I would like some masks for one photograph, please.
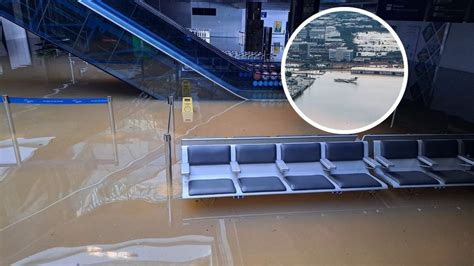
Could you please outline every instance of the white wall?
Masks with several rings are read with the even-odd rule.
[[[267,17],[263,19],[265,27],[272,27],[272,45],[274,46],[278,43],[280,46],[279,51],[274,59],[275,60],[280,61],[282,57],[283,53],[283,47],[285,43],[286,24],[288,20],[288,11],[282,10],[263,10],[263,12],[267,12]],[[275,33],[275,21],[281,21],[281,26],[282,28],[280,33]],[[276,52],[274,49],[272,53]]]
[[[191,20],[191,27],[198,29],[209,29],[212,37],[239,37],[239,31],[241,31],[242,14],[242,10],[229,5],[218,3],[192,2],[191,5],[193,7],[208,8],[216,8],[216,16],[200,16],[192,15]]]
[[[241,32],[245,32],[245,9],[237,8],[227,4],[217,3],[191,2],[191,7],[210,8],[216,8],[216,16],[198,16],[192,15],[191,20],[191,27],[197,29],[205,29],[210,30],[211,38],[211,43],[215,46],[223,50],[242,50],[243,46],[238,42],[241,42]],[[262,10],[263,12],[267,12],[267,17],[263,18],[265,27],[272,27],[273,35],[273,43],[280,43],[280,45],[284,45],[284,35],[286,31],[286,25],[288,18],[288,11],[282,10]],[[282,33],[275,33],[274,27],[275,25],[275,21],[282,21]],[[282,53],[283,49],[281,49],[280,55]]]

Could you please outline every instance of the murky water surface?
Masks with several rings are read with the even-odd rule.
[[[387,112],[394,103],[400,93],[403,77],[398,77],[374,75],[353,75],[348,72],[327,72],[316,79],[312,86],[305,91],[301,96],[294,100],[299,109],[310,119],[318,124],[332,129],[345,130],[354,129],[366,126],[376,121]],[[355,77],[358,78],[356,83],[335,82],[334,79],[350,79]]]
[[[30,80],[0,78],[0,93],[15,96],[92,97],[113,96],[117,124],[116,155],[110,130],[106,106],[11,106],[21,149],[26,153],[21,166],[3,164],[0,168],[0,265],[16,264],[77,265],[98,263],[107,264],[133,264],[252,265],[407,264],[472,265],[474,261],[474,194],[471,188],[435,190],[391,190],[372,194],[364,192],[332,194],[250,197],[238,200],[234,199],[182,200],[180,194],[179,153],[174,162],[174,174],[172,191],[167,190],[164,163],[163,134],[166,130],[168,106],[165,102],[154,100],[99,72],[82,79],[75,85],[68,83],[67,75],[55,78],[52,71],[47,79],[42,75]],[[179,101],[176,107],[175,148],[179,151],[179,139],[187,137],[322,134],[301,120],[287,102],[273,103],[239,102],[232,101],[210,102],[194,98],[194,115],[183,118]],[[11,147],[3,108],[0,112],[0,148]],[[389,129],[385,123],[371,132],[404,132],[398,128]],[[51,67],[61,68],[61,62],[55,62]]]

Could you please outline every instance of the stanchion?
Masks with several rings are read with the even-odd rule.
[[[113,142],[113,146],[114,158],[115,164],[118,164],[118,152],[116,138],[116,127],[114,113],[112,101],[112,97],[108,95],[107,100],[108,107],[109,113],[109,119],[111,130],[112,138]]]
[[[171,202],[173,190],[172,181],[172,162],[171,151],[172,147],[171,142],[171,136],[168,132],[164,134],[165,148],[165,156],[166,178],[167,186],[168,194],[167,192],[168,212],[168,221],[171,226],[172,220],[172,215]]]
[[[169,133],[165,133],[164,135],[165,147],[165,155],[166,173],[167,181],[169,186],[171,185],[172,181],[172,163],[171,158],[172,160],[171,153],[172,148],[171,143],[171,136]]]
[[[397,109],[395,109],[392,115],[391,124],[390,123],[390,128],[393,128],[396,114]]]
[[[168,103],[170,106],[170,122],[169,120],[170,126],[169,124],[170,130],[172,132],[167,132],[170,133],[172,137],[171,142],[172,148],[171,152],[172,151],[171,155],[173,160],[172,161],[172,162],[176,162],[175,139],[175,105],[174,96],[170,95],[168,98]]]
[[[10,102],[9,98],[7,95],[3,95],[2,98],[8,122],[11,137],[13,145],[16,161],[18,166],[21,166],[21,158],[19,146],[16,137],[15,129],[11,112],[9,104]]]

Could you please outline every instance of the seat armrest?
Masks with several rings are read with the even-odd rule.
[[[234,161],[231,161],[230,164],[231,170],[233,173],[237,173],[236,174],[241,172],[240,166],[239,166],[238,162]]]
[[[281,173],[285,173],[285,172],[289,171],[289,169],[285,162],[282,160],[276,160],[275,162],[278,168]]]
[[[374,169],[380,166],[381,165],[376,162],[376,161],[369,157],[364,157],[363,160],[368,166]]]
[[[189,176],[190,174],[190,165],[187,163],[182,163],[181,166],[181,175]]]
[[[458,155],[458,159],[459,159],[465,163],[471,166],[474,166],[474,160],[472,160],[472,159],[462,155]]]
[[[417,159],[421,162],[430,167],[433,167],[437,165],[438,164],[434,161],[425,156],[418,156]]]
[[[336,169],[336,165],[335,165],[329,160],[325,158],[321,158],[323,159],[320,159],[320,162],[324,168],[324,170],[331,171],[335,169]]]
[[[388,168],[395,166],[395,164],[386,158],[382,156],[378,155],[376,157],[375,155],[375,160],[383,166],[383,167]]]

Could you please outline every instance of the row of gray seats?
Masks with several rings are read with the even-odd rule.
[[[458,186],[469,186],[474,185],[474,140],[461,140],[447,139],[433,140],[430,139],[426,140],[394,140],[374,141],[374,159],[382,166],[375,169],[375,174],[396,188],[411,187],[435,187]]]
[[[374,145],[374,160],[368,156],[368,143],[364,141],[351,141],[296,143],[213,145],[195,145],[183,146],[182,155],[183,198],[280,194],[323,192],[333,192],[386,189],[387,185],[382,180],[396,188],[409,187],[438,187],[474,185],[474,140],[375,140]]]
[[[377,164],[374,160],[368,157],[368,145],[365,141],[347,142],[302,143],[254,144],[222,145],[197,145],[184,147],[182,160],[183,198],[210,196],[228,196],[302,193],[317,192],[331,192],[386,189],[387,185],[369,172],[370,169],[374,169]]]

